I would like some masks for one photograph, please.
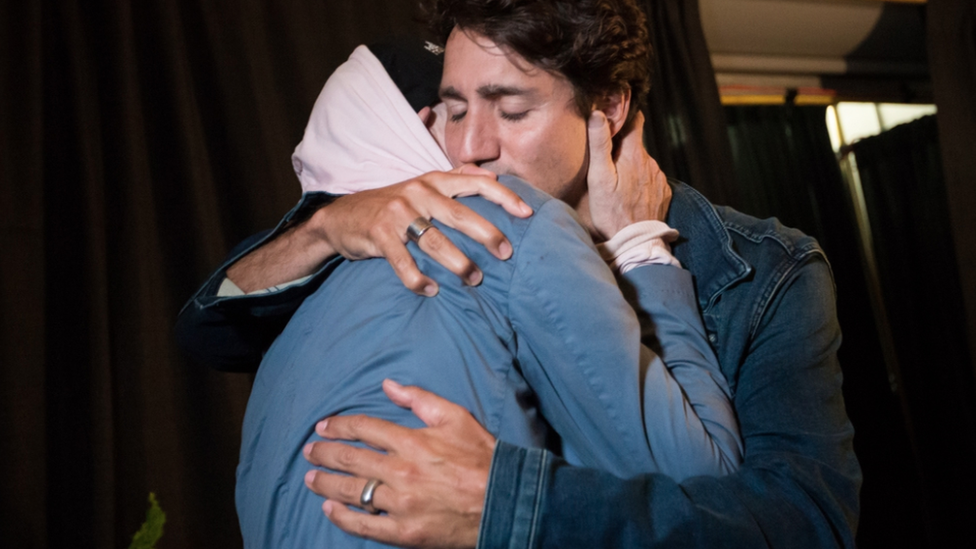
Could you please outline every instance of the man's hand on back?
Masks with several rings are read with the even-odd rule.
[[[638,113],[630,126],[623,129],[618,150],[614,154],[612,136],[606,116],[601,111],[593,111],[588,121],[589,165],[587,177],[588,195],[588,205],[580,213],[584,223],[597,241],[607,240],[628,225],[641,221],[665,219],[671,201],[671,191],[666,177],[654,159],[647,154],[642,141],[644,118],[642,113]]]
[[[312,470],[306,477],[307,487],[327,499],[323,506],[324,513],[341,529],[352,534],[390,544],[413,547],[472,547],[476,545],[495,440],[465,409],[417,387],[404,387],[386,379],[383,389],[395,404],[412,410],[428,427],[414,430],[366,416],[337,416],[319,423],[315,431],[324,438],[336,440],[358,440],[387,453],[352,447],[340,442],[321,442],[309,444],[305,449],[305,457],[313,464],[348,473],[354,476],[343,476]],[[358,506],[368,478],[382,481],[374,491],[373,506],[386,515],[372,515],[351,510],[348,505]]]
[[[242,258],[227,271],[227,276],[245,292],[273,286],[311,274],[330,257],[338,253],[351,260],[385,256],[406,287],[419,294],[433,296],[439,291],[436,282],[420,272],[406,247],[408,225],[418,218],[435,219],[467,235],[484,246],[499,259],[507,259],[512,253],[512,246],[499,230],[468,208],[456,201],[454,197],[479,195],[504,207],[510,214],[520,217],[531,216],[531,208],[513,192],[497,182],[492,172],[468,165],[447,173],[431,172],[398,184],[347,195],[320,209],[308,220]],[[483,275],[478,267],[439,231],[435,229],[426,232],[417,243],[422,250],[471,285],[480,284]]]

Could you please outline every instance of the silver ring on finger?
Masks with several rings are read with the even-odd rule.
[[[379,514],[380,510],[374,507],[373,500],[376,488],[383,482],[376,478],[368,480],[364,487],[360,497],[360,504],[362,508],[372,514]]]
[[[408,239],[416,243],[425,232],[434,227],[434,226],[429,220],[424,217],[417,217],[407,228],[406,233]]]

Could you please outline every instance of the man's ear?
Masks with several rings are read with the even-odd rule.
[[[631,102],[631,91],[628,89],[623,91],[607,93],[599,97],[594,104],[594,109],[602,111],[605,115],[610,126],[611,136],[616,136],[618,132],[622,129],[627,120]]]

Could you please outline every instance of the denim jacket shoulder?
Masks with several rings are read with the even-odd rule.
[[[770,306],[780,294],[782,286],[813,260],[828,261],[816,239],[780,223],[776,218],[758,219],[725,206],[714,206],[697,191],[680,182],[672,182],[673,196],[668,222],[682,234],[673,247],[674,254],[693,275],[699,302],[709,339],[717,353],[733,392],[735,391],[738,367]]]

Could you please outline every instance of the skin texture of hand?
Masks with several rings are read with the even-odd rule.
[[[509,213],[518,217],[528,217],[533,211],[516,194],[497,182],[494,173],[467,164],[449,172],[431,172],[398,184],[343,196],[314,213],[311,218],[246,256],[229,268],[226,275],[245,292],[273,286],[311,274],[328,258],[340,254],[349,259],[386,258],[406,287],[419,294],[433,296],[439,291],[436,282],[420,272],[406,247],[408,225],[419,217],[438,220],[479,242],[500,259],[508,259],[512,252],[511,245],[499,230],[452,197],[479,195],[504,207]],[[479,268],[438,230],[430,229],[417,242],[422,250],[470,285],[477,285],[483,280]]]
[[[340,476],[312,469],[306,476],[306,486],[327,499],[322,509],[332,522],[348,533],[397,546],[439,548],[475,547],[476,543],[495,440],[465,409],[419,388],[401,386],[391,380],[384,380],[383,388],[390,399],[399,406],[410,409],[426,424],[426,428],[414,430],[366,416],[339,416],[326,419],[316,426],[316,432],[324,438],[335,440],[359,440],[386,453],[352,447],[340,442],[320,442],[309,444],[304,451],[307,460],[313,464],[349,473],[354,476]],[[351,510],[348,505],[359,506],[363,488],[370,477],[383,481],[374,492],[373,505],[387,514],[373,515]]]
[[[632,124],[622,130],[618,147],[615,152],[610,126],[605,115],[596,109],[588,119],[589,162],[587,178],[588,193],[579,209],[580,216],[596,241],[603,241],[612,237],[621,229],[636,222],[650,220],[664,221],[670,204],[671,192],[667,179],[655,160],[647,154],[642,142],[644,119],[642,112],[636,115]]]

